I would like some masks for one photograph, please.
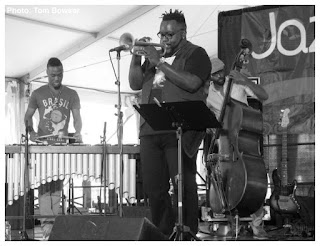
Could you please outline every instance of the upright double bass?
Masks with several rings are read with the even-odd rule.
[[[230,78],[220,115],[218,121],[222,124],[222,129],[216,129],[212,138],[208,152],[207,159],[207,165],[211,171],[210,176],[210,184],[209,193],[210,207],[214,213],[221,213],[236,211],[241,216],[248,216],[258,210],[264,202],[267,190],[267,175],[260,145],[261,137],[263,129],[262,112],[252,108],[242,103],[231,98],[230,93],[233,81]],[[241,49],[236,58],[232,69],[237,69],[239,72],[247,55],[250,54],[252,46],[249,40],[243,38],[240,45]]]

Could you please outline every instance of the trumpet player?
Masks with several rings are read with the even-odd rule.
[[[204,86],[205,82],[210,76],[211,66],[210,60],[205,50],[201,47],[194,45],[186,39],[187,29],[184,14],[178,10],[172,11],[163,13],[159,33],[160,43],[165,49],[165,53],[162,57],[153,45],[144,47],[145,57],[143,64],[140,56],[133,53],[130,66],[129,77],[130,87],[134,90],[142,90],[142,103],[169,102],[174,102],[190,100],[205,100]],[[155,131],[141,117],[140,130],[140,150],[142,167],[143,187],[148,197],[151,208],[152,221],[165,235],[171,236],[177,217],[177,193],[178,189],[176,176],[178,172],[178,145],[175,131]],[[196,161],[198,148],[205,134],[204,132],[187,131],[182,134],[182,155],[183,177],[183,224],[189,227],[195,235],[198,231],[198,201],[196,177]],[[170,178],[174,188],[174,193],[171,198],[169,192],[170,186]],[[184,235],[184,240],[192,239],[190,235]],[[145,41],[144,37],[138,41]]]

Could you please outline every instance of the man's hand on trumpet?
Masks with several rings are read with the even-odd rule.
[[[152,65],[156,66],[160,61],[160,55],[159,53],[154,46],[146,46],[145,48],[144,46],[145,54],[146,52],[145,58],[149,60],[151,64]]]
[[[140,42],[149,42],[150,44],[151,38],[149,37],[143,37],[138,40]]]
[[[145,54],[145,45],[140,45],[143,43],[150,43],[151,39],[150,37],[143,37],[139,39],[135,39],[134,41],[129,41],[134,39],[132,36],[127,36],[130,34],[124,35],[126,34],[121,35],[124,36],[124,43],[128,43],[131,48],[130,49],[131,52],[134,58],[135,59],[139,59],[137,60],[141,61],[141,56],[144,56]]]

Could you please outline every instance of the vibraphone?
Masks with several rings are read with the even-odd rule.
[[[65,146],[61,145],[54,146],[34,145],[30,145],[28,154],[29,160],[29,187],[33,189],[38,187],[42,184],[49,182],[77,177],[86,180],[101,182],[101,185],[104,185],[104,179],[101,175],[101,169],[103,158],[103,145],[69,145]],[[25,145],[5,145],[6,165],[6,181],[8,185],[8,204],[12,205],[14,200],[18,200],[19,196],[23,196],[26,192],[24,179],[25,179]],[[134,204],[136,197],[136,157],[140,152],[139,146],[127,145],[123,145],[123,198],[127,199]],[[105,150],[106,156],[106,185],[109,190],[115,189],[119,196],[120,178],[120,158],[118,146],[107,145]]]

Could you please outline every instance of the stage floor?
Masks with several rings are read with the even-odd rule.
[[[229,236],[229,234],[226,236],[219,235],[218,231],[212,232],[212,223],[206,222],[202,222],[199,226],[199,233],[196,235],[203,241],[315,241],[314,230],[311,234],[309,229],[305,231],[297,230],[293,228],[289,229],[290,228],[278,228],[274,226],[269,225],[265,225],[264,228],[267,233],[268,238],[259,239],[253,236],[252,230],[248,230],[244,223],[243,223],[238,235]]]
[[[299,232],[300,235],[295,235],[292,233],[288,233],[288,228],[278,228],[271,226],[266,225],[265,229],[268,234],[269,239],[260,239],[254,238],[253,234],[246,230],[242,230],[237,237],[233,236],[219,236],[212,232],[211,227],[209,227],[213,225],[208,222],[201,222],[199,225],[199,232],[196,236],[202,241],[315,241],[315,236],[311,234],[303,233]],[[40,225],[36,225],[33,229],[27,229],[27,233],[30,241],[32,240],[43,241],[42,232]],[[20,241],[21,239],[19,232],[19,230],[12,230],[12,241]]]

